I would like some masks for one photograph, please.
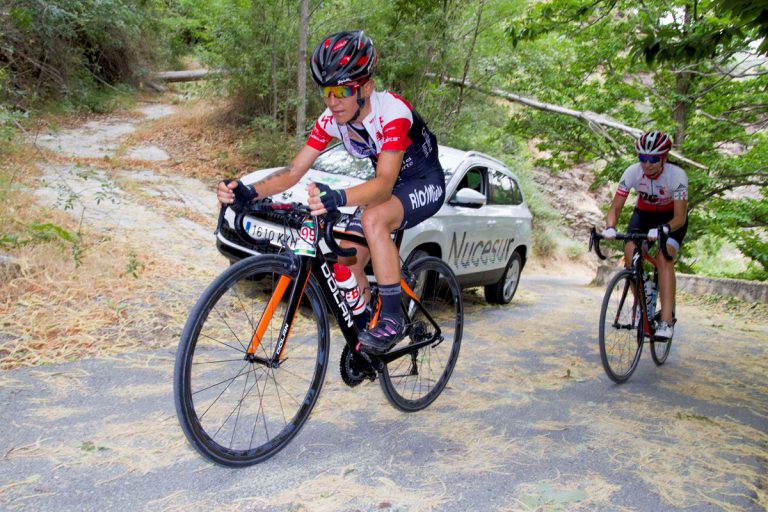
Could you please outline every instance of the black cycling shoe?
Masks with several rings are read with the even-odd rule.
[[[361,350],[374,354],[381,354],[385,353],[404,337],[405,329],[405,325],[396,319],[388,317],[383,317],[372,329],[360,333],[359,339]]]

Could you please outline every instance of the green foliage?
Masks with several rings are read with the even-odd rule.
[[[765,192],[768,180],[765,163],[767,155],[765,135],[755,131],[768,121],[765,106],[768,102],[768,66],[753,51],[760,36],[740,21],[715,9],[715,1],[689,2],[685,0],[643,2],[642,7],[631,1],[552,0],[536,3],[527,13],[510,21],[506,33],[515,51],[510,60],[521,73],[507,75],[503,88],[573,109],[604,114],[630,126],[646,129],[662,129],[673,134],[677,151],[706,166],[707,170],[684,164],[689,180],[690,225],[687,242],[711,232],[728,241],[764,273],[767,229]],[[538,148],[548,153],[538,164],[561,170],[582,161],[606,161],[596,184],[615,182],[634,156],[629,136],[611,129],[598,129],[573,118],[520,109],[513,118],[509,129],[515,134],[541,141]],[[694,257],[688,243],[683,246],[683,266],[693,267]]]
[[[139,272],[144,269],[144,264],[140,261],[136,252],[131,250],[128,256],[128,261],[127,265],[126,270],[128,274],[135,278],[139,278]]]
[[[745,29],[754,30],[757,36],[756,40],[762,40],[758,49],[763,54],[768,54],[768,6],[763,2],[752,0],[716,0],[713,2],[717,11],[725,16],[732,16]]]
[[[556,171],[584,162],[600,163],[596,184],[614,183],[633,159],[631,137],[620,131],[587,124],[572,117],[518,106],[510,107],[471,90],[445,85],[438,77],[462,78],[487,88],[494,87],[572,109],[602,114],[639,129],[663,129],[675,135],[676,150],[707,167],[684,166],[689,176],[690,226],[681,266],[701,271],[698,240],[708,234],[750,260],[741,271],[759,276],[766,273],[766,201],[768,142],[762,130],[768,121],[768,69],[755,50],[768,52],[766,7],[744,0],[570,0],[420,0],[311,0],[308,52],[324,35],[340,30],[362,29],[373,38],[380,56],[376,88],[389,88],[409,99],[443,143],[465,149],[478,149],[501,159],[521,177],[534,218],[539,254],[561,250],[560,215],[537,190],[530,173],[532,165]],[[0,143],[13,135],[20,110],[50,98],[64,98],[69,107],[105,111],[124,95],[112,88],[136,80],[152,63],[167,62],[178,67],[190,53],[207,67],[228,69],[215,86],[233,98],[235,117],[254,134],[246,148],[261,165],[283,165],[294,151],[296,126],[299,23],[298,1],[237,0],[8,0],[0,19],[0,105]],[[307,129],[325,106],[307,76]],[[538,159],[529,160],[526,142],[536,142]]]
[[[16,110],[10,109],[0,103],[0,155],[11,149],[20,131],[21,124],[26,118],[28,114]]]
[[[105,109],[106,102],[94,97],[94,91],[111,85],[134,82],[158,56],[157,43],[163,33],[157,20],[165,9],[162,0],[51,0],[44,2],[31,2],[24,0],[7,0],[8,16],[0,15],[0,79],[0,102],[27,109],[49,100],[66,100],[74,108]]]

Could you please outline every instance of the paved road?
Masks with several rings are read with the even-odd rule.
[[[657,369],[646,352],[634,377],[624,386],[613,385],[602,372],[596,342],[596,318],[602,291],[575,279],[525,275],[514,303],[507,307],[488,306],[471,293],[465,294],[468,318],[461,355],[448,389],[428,410],[404,415],[389,406],[376,383],[346,389],[336,371],[330,371],[316,410],[299,436],[272,460],[240,471],[207,464],[187,445],[176,421],[172,400],[173,339],[165,349],[1,373],[0,508],[7,510],[246,510],[307,511],[430,510],[460,511],[481,510],[763,510],[766,506],[766,455],[768,423],[767,327],[763,325],[740,325],[731,319],[682,304],[677,339],[667,365]],[[341,340],[335,339],[331,358],[338,358]]]

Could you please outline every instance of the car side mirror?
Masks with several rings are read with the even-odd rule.
[[[459,206],[473,208],[480,208],[486,204],[486,199],[485,195],[471,188],[462,188],[456,192],[449,202],[450,205],[455,206]]]

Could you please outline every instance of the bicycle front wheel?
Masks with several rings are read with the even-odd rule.
[[[449,266],[436,257],[424,257],[408,265],[413,278],[410,284],[414,294],[425,308],[426,313],[419,309],[411,298],[403,293],[403,306],[407,316],[407,338],[402,343],[414,344],[432,338],[438,328],[440,333],[432,343],[388,363],[380,375],[380,383],[386,397],[394,407],[406,412],[414,412],[425,408],[433,402],[445,388],[455,366],[459,354],[463,327],[463,307],[461,289]],[[430,316],[437,327],[430,321]]]
[[[182,333],[175,364],[174,393],[177,415],[185,435],[194,448],[209,460],[222,465],[237,467],[258,463],[272,456],[287,445],[304,424],[316,402],[327,370],[329,342],[328,320],[318,286],[311,276],[288,334],[282,328],[294,279],[289,259],[280,255],[251,256],[233,265],[211,283],[192,310]],[[248,354],[253,339],[261,337],[254,354]]]
[[[643,318],[642,309],[636,292],[635,277],[631,271],[625,270],[615,275],[611,280],[605,293],[600,316],[599,343],[601,360],[606,373],[614,382],[621,383],[626,381],[635,370],[638,364],[642,350],[643,330]]]

